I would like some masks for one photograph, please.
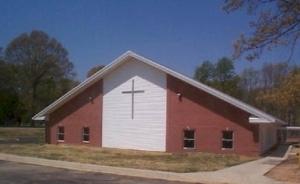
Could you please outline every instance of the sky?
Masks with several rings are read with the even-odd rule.
[[[195,0],[81,0],[0,0],[0,47],[5,48],[8,43],[20,34],[34,30],[42,30],[52,37],[56,38],[68,50],[70,59],[74,65],[78,80],[84,80],[88,70],[97,65],[106,65],[123,53],[130,50],[191,77],[196,67],[206,60],[216,61],[223,56],[231,56],[233,52],[232,45],[241,33],[250,33],[249,22],[252,18],[247,15],[245,11],[240,11],[228,14],[222,10],[223,0],[211,0],[207,1]],[[235,65],[238,72],[242,71],[245,67],[259,67],[265,62],[278,62],[287,58],[289,54],[286,49],[277,49],[272,52],[266,52],[258,61],[250,62],[240,59],[235,61]],[[295,53],[291,62],[300,64],[300,53]]]

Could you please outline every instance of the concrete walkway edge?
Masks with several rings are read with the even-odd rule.
[[[9,154],[0,153],[0,160],[29,164],[37,165],[67,169],[88,172],[97,172],[109,174],[113,174],[127,176],[139,177],[153,179],[159,179],[173,181],[189,182],[196,183],[194,182],[209,183],[213,182],[202,180],[204,181],[200,181],[187,176],[183,173],[179,173],[159,171],[147,170],[140,169],[126,168],[107,166],[103,166],[99,165],[82,163],[65,161],[57,160],[53,160],[41,158],[22,156],[20,156]]]
[[[230,167],[216,171],[205,172],[185,173],[180,173],[170,172],[139,169],[127,168],[108,166],[103,166],[99,165],[82,163],[65,161],[23,156],[20,156],[9,154],[0,153],[0,160],[10,161],[15,162],[37,165],[67,169],[88,172],[98,172],[102,173],[119,175],[137,177],[147,178],[152,179],[159,179],[163,180],[196,183],[214,184],[218,183],[243,184],[268,184],[283,183],[274,180],[265,176],[264,175],[277,165],[288,158],[291,149],[291,145],[286,151],[282,158],[268,156],[260,159],[235,166]]]

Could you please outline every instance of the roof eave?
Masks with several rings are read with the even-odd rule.
[[[284,124],[286,123],[280,120],[279,120],[272,116],[241,101],[222,92],[208,86],[192,79],[186,76],[172,70],[151,60],[137,54],[131,51],[127,51],[101,70],[95,73],[95,74],[88,78],[77,86],[72,89],[64,95],[51,104],[45,108],[40,112],[33,117],[33,119],[38,119],[38,117],[44,116],[52,112],[61,106],[67,101],[79,93],[86,88],[93,84],[104,76],[105,74],[121,64],[129,57],[134,58],[142,62],[160,70],[166,73],[179,79],[184,81],[189,84],[223,100],[251,114],[256,117],[260,118],[259,120],[249,119],[249,122],[255,123],[255,121],[260,121],[272,123],[278,122]]]
[[[256,124],[268,124],[272,123],[283,124],[287,124],[287,123],[281,120],[274,118],[276,119],[266,119],[261,117],[251,116],[249,118],[249,123]]]
[[[47,116],[34,116],[33,118],[32,116],[32,120],[37,121],[43,121],[47,120]]]
[[[251,116],[249,118],[249,123],[258,124],[272,123],[276,123],[275,122],[274,120],[269,120],[264,118]]]

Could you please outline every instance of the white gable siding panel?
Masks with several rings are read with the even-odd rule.
[[[103,89],[104,93],[103,98],[103,118],[102,143],[103,147],[132,149],[155,151],[166,151],[165,141],[166,143],[166,74],[150,66],[138,61],[131,60],[125,63],[104,77]],[[134,97],[134,120],[131,116],[132,101],[131,94],[123,94],[122,91],[130,91],[132,86],[132,81],[134,78],[135,90],[144,90],[144,93],[136,93]]]

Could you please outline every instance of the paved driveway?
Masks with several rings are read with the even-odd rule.
[[[59,184],[138,184],[185,184],[178,182],[171,182],[159,180],[153,180],[140,178],[121,176],[106,174],[95,173],[87,172],[81,172],[73,171],[62,169],[40,166],[30,165],[11,162],[4,161],[0,161],[0,184],[44,184],[48,183]]]

